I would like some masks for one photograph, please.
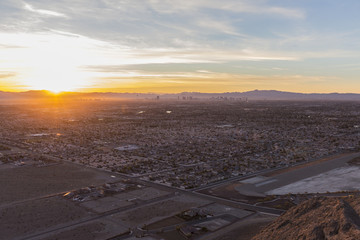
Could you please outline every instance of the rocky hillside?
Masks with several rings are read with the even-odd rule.
[[[360,239],[360,197],[332,198],[334,197],[324,197],[320,198],[314,198],[304,202],[297,206],[292,208],[269,225],[251,240],[292,240],[296,239],[303,240],[356,240]]]

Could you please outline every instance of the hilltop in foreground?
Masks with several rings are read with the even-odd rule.
[[[326,240],[344,239],[352,240],[359,239],[360,235],[360,219],[359,215],[360,211],[360,197],[335,198],[325,197],[312,199],[304,202],[296,207],[292,208],[260,232],[253,240],[274,239],[291,240],[295,239],[308,240]]]

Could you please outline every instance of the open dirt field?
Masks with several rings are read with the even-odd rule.
[[[95,239],[93,240],[102,239],[106,239],[116,235],[119,235],[127,232],[128,229],[120,225],[114,223],[106,219],[97,220],[84,224],[71,228],[65,230],[58,233],[51,234],[41,239],[42,240],[55,240],[53,239],[62,240],[67,240],[71,239],[82,240],[86,240]]]
[[[336,169],[308,178],[293,183],[267,192],[267,194],[272,194],[281,195],[291,193],[323,193],[328,192],[349,191],[360,190],[359,182],[360,180],[360,168],[356,166],[349,166]]]
[[[107,173],[100,173],[88,168],[72,165],[65,164],[67,163],[45,167],[37,167],[29,166],[4,169],[0,169],[0,204],[3,204],[27,199],[36,198],[48,195],[55,194],[91,185],[95,185],[102,184],[108,181],[114,181]]]
[[[254,236],[264,227],[268,224],[272,222],[275,218],[274,216],[259,214],[257,214],[243,221],[237,222],[220,230],[220,231],[210,234],[212,235],[207,235],[199,240],[250,240]]]
[[[144,224],[149,224],[174,215],[190,208],[202,206],[209,203],[209,201],[193,197],[187,196],[179,196],[153,204],[144,206],[125,212],[113,216],[114,220],[122,222],[130,227],[137,226]]]
[[[60,198],[61,197],[51,197],[53,198],[41,199],[32,201],[7,207],[0,208],[0,239],[9,240],[21,236],[31,235],[37,232],[46,230],[55,226],[59,226],[64,223],[68,224],[83,218],[93,216],[84,210],[78,207],[71,202]]]

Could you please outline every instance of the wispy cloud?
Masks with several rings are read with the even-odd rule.
[[[353,24],[360,21],[358,14],[347,14],[337,18],[336,24],[329,24],[329,16],[333,16],[339,9],[320,8],[309,1],[231,0],[194,0],[190,1],[160,0],[94,0],[90,1],[76,0],[1,0],[0,5],[0,71],[5,72],[2,78],[7,79],[6,73],[17,73],[13,78],[22,80],[30,78],[34,79],[45,70],[44,80],[54,72],[59,75],[87,80],[89,84],[84,84],[85,80],[79,85],[92,86],[92,80],[103,79],[113,83],[118,81],[136,82],[153,86],[159,83],[156,79],[170,87],[170,83],[183,84],[189,88],[204,82],[212,86],[223,84],[232,89],[250,85],[291,87],[303,84],[313,84],[328,83],[324,76],[347,76],[352,82],[359,77],[360,71],[349,65],[360,60],[359,43],[360,33]],[[348,2],[341,5],[348,5],[348,11],[353,7]]]
[[[137,92],[174,92],[191,91],[214,92],[221,92],[228,91],[230,87],[234,91],[240,91],[253,90],[254,88],[267,89],[273,89],[273,86],[277,86],[277,89],[289,91],[314,92],[314,86],[329,85],[323,88],[323,92],[333,92],[336,86],[330,83],[343,80],[341,78],[313,75],[308,76],[304,75],[266,75],[244,74],[231,74],[223,72],[206,72],[202,71],[165,73],[161,72],[133,71],[124,70],[121,72],[113,73],[106,77],[99,77],[92,87],[99,89],[111,86],[122,91]]]
[[[47,16],[58,17],[60,17],[67,18],[68,16],[62,13],[57,12],[48,10],[41,9],[37,9],[35,8],[31,5],[27,3],[24,4],[24,9],[29,11],[32,12]]]
[[[243,35],[238,32],[237,32],[236,28],[231,25],[231,23],[217,20],[212,19],[208,18],[202,18],[204,19],[199,19],[196,23],[199,27],[206,28],[214,31],[231,35],[239,36]]]
[[[13,45],[11,44],[0,44],[0,50],[1,48],[4,49],[9,49],[24,48],[21,46]]]
[[[240,12],[258,14],[271,14],[284,17],[291,18],[304,18],[306,15],[302,9],[288,8],[277,6],[273,6],[265,4],[264,5],[264,1],[252,0],[254,1],[244,0],[230,0],[226,1],[208,0],[186,1],[176,2],[176,4],[174,0],[148,0],[147,3],[155,10],[159,12],[166,13],[175,13],[179,11],[197,11],[200,9],[204,9],[208,8],[213,9],[220,9],[233,12]]]
[[[10,72],[0,72],[0,78],[2,79],[6,78],[10,78],[16,76],[16,73]]]
[[[304,11],[299,9],[294,9],[278,7],[271,7],[267,9],[266,8],[260,9],[260,13],[261,12],[265,13],[278,14],[284,17],[293,18],[297,18],[302,19],[306,17],[306,15]]]
[[[240,1],[241,2],[234,2],[221,7],[222,9],[235,12],[244,12],[256,14],[269,14],[274,15],[278,17],[292,18],[299,19],[303,19],[307,16],[306,15],[304,11],[300,9],[286,8],[282,7],[272,6],[260,4],[256,5],[257,4],[249,4],[249,2],[245,3]]]

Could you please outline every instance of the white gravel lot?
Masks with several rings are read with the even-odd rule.
[[[291,193],[317,193],[334,192],[346,190],[360,190],[360,167],[354,166],[350,166],[348,167],[344,167],[332,170],[312,177],[304,179],[300,181],[266,192],[266,194],[273,195],[271,194],[280,195]]]

